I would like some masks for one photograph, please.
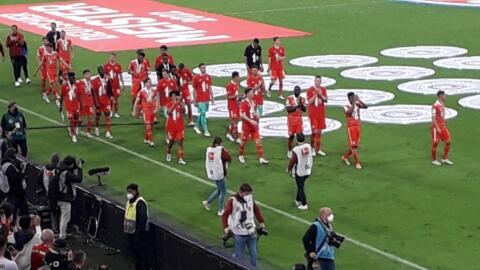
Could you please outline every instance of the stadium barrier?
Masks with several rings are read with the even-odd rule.
[[[185,269],[232,270],[242,270],[249,269],[246,262],[233,261],[228,253],[207,245],[164,223],[160,222],[158,218],[153,215],[150,219],[150,230],[155,260],[156,269],[174,270]],[[126,252],[127,238],[123,231],[124,203],[108,198],[94,189],[82,184],[77,186],[77,200],[72,205],[72,218],[69,224],[78,226],[81,231],[86,232],[89,226],[89,222],[92,222],[90,229],[95,228],[95,218],[101,210],[101,216],[98,222],[97,240],[104,243],[114,249]],[[39,209],[48,212],[47,199],[41,191],[42,166],[34,162],[18,157],[22,161],[27,162],[27,201]],[[49,214],[42,214],[48,219]],[[90,234],[94,233],[91,229]]]

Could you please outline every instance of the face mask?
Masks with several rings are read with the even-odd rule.
[[[127,193],[127,199],[130,200],[134,198],[134,195],[130,193]]]
[[[330,214],[327,218],[327,219],[329,223],[333,223],[334,219],[334,215],[332,214]]]
[[[250,194],[245,196],[242,198],[246,201],[244,202],[251,202],[253,200],[253,196],[254,195]]]

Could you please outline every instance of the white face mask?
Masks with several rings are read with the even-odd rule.
[[[329,223],[333,223],[334,219],[334,215],[332,214],[330,214],[327,218],[327,219]]]
[[[127,193],[127,199],[130,200],[134,198],[134,195],[130,193]]]
[[[254,195],[250,194],[245,196],[242,198],[246,201],[244,202],[251,202],[253,200],[253,196]]]

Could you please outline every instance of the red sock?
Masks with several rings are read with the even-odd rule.
[[[438,144],[437,143],[433,143],[432,146],[432,161],[435,161],[437,158],[437,148]]]
[[[355,164],[359,164],[360,163],[358,155],[358,152],[356,151],[352,151],[354,160],[355,162]]]
[[[343,156],[344,159],[348,159],[352,154],[352,152],[350,148]]]
[[[183,159],[184,155],[183,149],[183,145],[179,145],[178,148],[178,155],[179,159]]]
[[[279,80],[279,87],[278,96],[283,96],[283,81],[281,80]]]
[[[263,147],[261,143],[257,143],[259,144],[256,144],[256,147],[257,153],[259,157],[259,158],[263,158],[264,152]]]
[[[239,151],[239,155],[243,156],[244,155],[244,151],[245,145],[246,142],[242,140],[241,144],[240,142]]]
[[[107,132],[111,132],[111,120],[110,113],[107,113],[105,117],[106,131]]]
[[[153,135],[152,128],[151,124],[147,124],[146,127],[146,134],[147,140],[153,141]]]
[[[114,105],[113,108],[115,113],[118,113],[118,109],[119,105],[118,97],[114,97],[114,102],[113,100]]]
[[[46,87],[46,81],[44,80],[41,81],[42,93],[46,94],[46,90],[47,92]]]
[[[288,139],[288,150],[291,151],[292,150],[293,142],[293,138],[294,137]]]
[[[70,134],[71,136],[76,135],[76,128],[77,120],[72,118],[70,120],[69,118],[70,126]]]
[[[444,150],[443,159],[447,159],[450,148],[450,143],[445,143],[444,146]]]
[[[167,154],[171,155],[169,154],[171,154],[171,149],[172,151],[173,144],[169,144],[167,147]]]
[[[58,95],[56,87],[53,87],[52,85],[51,89],[51,93],[52,91],[55,98],[59,98]]]
[[[319,151],[320,150],[321,142],[321,134],[317,134],[319,135],[316,135],[315,147],[316,151]]]

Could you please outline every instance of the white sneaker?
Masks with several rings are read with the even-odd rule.
[[[448,159],[443,159],[440,161],[444,164],[449,165],[453,165],[454,163]]]
[[[435,160],[431,162],[433,163],[432,164],[436,166],[440,166],[443,164],[437,160]]]
[[[55,106],[56,104],[57,108],[60,108],[60,104],[61,106],[59,99],[55,99]]]
[[[322,156],[326,156],[326,153],[321,150],[318,150],[317,154],[318,152],[318,155]]]
[[[114,117],[116,118],[120,118],[120,115],[118,113],[114,113]]]
[[[189,122],[188,125],[189,126],[191,127],[195,126],[195,123],[193,122]]]
[[[210,211],[210,204],[209,206],[208,201],[202,201],[202,204],[207,211]]]
[[[264,158],[260,158],[259,161],[260,164],[269,164],[269,161]]]
[[[15,82],[15,87],[19,87],[21,84],[19,82]]]
[[[31,83],[31,80],[28,78],[26,78],[26,83],[29,84]]]
[[[144,138],[144,143],[147,144],[149,144],[149,141],[145,139]]]
[[[267,93],[267,97],[270,98],[271,98],[271,90],[268,90]]]
[[[286,97],[282,96],[277,97],[281,100],[285,100],[285,98]]]
[[[226,136],[226,138],[233,142],[235,141],[234,137],[229,133],[227,133]]]
[[[23,81],[21,77],[20,76],[17,80],[17,82],[21,84],[22,82],[23,84]]]
[[[239,138],[237,138],[236,142],[237,144],[241,144],[241,139]]]
[[[169,144],[170,140],[167,138],[165,138],[166,145],[167,144]]]
[[[99,128],[95,128],[94,132],[95,136],[100,136],[100,133]]]
[[[48,105],[50,102],[50,100],[46,94],[42,94],[42,98]]]
[[[182,165],[186,165],[187,164],[186,161],[182,160],[184,159],[179,159],[178,162],[178,164]]]
[[[217,213],[218,216],[223,216],[224,210],[219,210]]]
[[[359,170],[363,168],[362,167],[360,163],[356,163],[358,164],[355,164],[355,168]]]
[[[245,159],[243,155],[240,155],[238,158],[240,163],[244,164],[245,163]]]
[[[201,134],[201,132],[199,128],[195,126],[193,128],[196,134]]]
[[[106,132],[105,137],[109,139],[113,139],[113,137],[110,132]]]
[[[290,159],[292,158],[292,151],[288,151],[287,154],[287,158]]]
[[[79,128],[78,126],[75,130],[76,135],[78,136],[79,134]]]
[[[210,137],[211,135],[207,130],[204,134],[205,137]]]
[[[298,206],[298,209],[301,210],[308,210],[308,205],[302,205]]]
[[[169,162],[171,162],[171,154],[169,154],[167,153],[166,157],[166,161]]]
[[[72,137],[72,141],[73,143],[77,143],[77,138],[74,134]]]
[[[296,201],[295,199],[295,204],[297,207],[302,205],[300,201]]]
[[[87,138],[92,138],[94,137],[90,134],[92,133],[87,132],[86,135]]]
[[[342,157],[342,161],[344,162],[346,166],[350,166],[351,164],[349,160],[347,159],[349,158],[346,158]]]
[[[154,147],[154,145],[155,145],[153,141],[149,141],[149,143],[150,147]]]

